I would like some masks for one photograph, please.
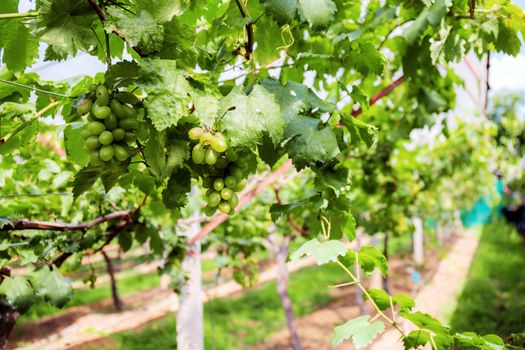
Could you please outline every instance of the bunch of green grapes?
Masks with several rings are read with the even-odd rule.
[[[131,155],[129,144],[133,143],[136,139],[136,130],[139,125],[137,118],[138,113],[134,107],[139,103],[138,98],[130,92],[114,90],[111,94],[104,85],[93,85],[90,87],[91,93],[87,97],[80,101],[77,106],[77,113],[81,116],[85,116],[86,120],[85,127],[80,134],[85,141],[85,149],[90,155],[90,164],[94,166],[100,166],[113,160],[120,162],[124,161]]]
[[[242,191],[246,186],[247,182],[246,177],[246,172],[247,164],[242,157],[237,154],[233,149],[229,148],[228,141],[222,133],[198,127],[190,129],[188,135],[192,141],[199,142],[192,148],[192,159],[194,163],[200,166],[203,187],[207,189],[207,206],[205,210],[206,215],[211,216],[218,210],[226,214],[232,214],[239,201],[238,192]]]

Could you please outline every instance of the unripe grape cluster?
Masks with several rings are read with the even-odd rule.
[[[193,146],[192,152],[192,159],[194,163],[201,166],[203,170],[201,173],[203,187],[207,189],[207,205],[204,211],[206,215],[211,216],[218,210],[226,214],[232,214],[239,201],[238,193],[246,187],[247,181],[245,177],[246,162],[234,150],[229,147],[227,139],[222,133],[198,127],[189,130],[188,135],[191,140],[198,143]]]
[[[129,144],[136,140],[136,130],[139,125],[137,118],[138,113],[133,106],[137,105],[139,101],[137,97],[129,92],[115,90],[110,94],[107,88],[103,85],[92,85],[90,88],[91,92],[88,97],[80,101],[77,106],[77,113],[81,116],[85,116],[86,120],[85,127],[80,134],[85,141],[85,150],[90,154],[90,164],[94,166],[100,166],[112,161],[123,162],[130,156],[130,149]]]

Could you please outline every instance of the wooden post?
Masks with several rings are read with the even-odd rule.
[[[422,265],[424,262],[423,228],[423,224],[420,218],[415,217],[412,219],[415,229],[413,236],[413,260],[416,265]]]
[[[187,254],[182,264],[182,268],[188,275],[189,279],[182,288],[179,298],[179,308],[177,314],[177,350],[204,350],[204,331],[203,308],[202,274],[201,265],[200,243],[198,241],[189,245]],[[197,219],[194,221],[186,233],[189,239],[198,234],[200,230],[200,225]],[[193,198],[197,198],[198,188],[194,186],[191,194]],[[199,218],[199,210],[195,210],[194,216]]]

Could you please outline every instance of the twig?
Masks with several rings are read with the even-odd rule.
[[[46,113],[48,111],[56,106],[60,104],[60,101],[55,100],[35,114],[36,115],[27,121],[21,124],[12,132],[8,134],[4,137],[0,139],[0,146],[6,143],[13,137],[18,133],[30,125],[36,120]]]
[[[98,5],[96,0],[88,0],[88,1],[92,7],[96,12],[99,18],[102,23],[109,19],[108,18],[108,17],[102,8]],[[130,47],[141,57],[145,57],[144,56],[140,48],[137,46],[132,45],[118,30],[115,29],[111,31],[115,34],[120,38]]]
[[[8,13],[0,14],[0,20],[5,19],[27,18],[33,18],[38,16],[38,12],[29,12],[27,13]]]
[[[26,85],[11,81],[2,79],[0,79],[0,82],[20,87],[25,88],[31,90],[49,95],[61,97],[70,98],[76,98],[76,96],[71,96],[53,92],[51,91],[40,89],[32,86]]]
[[[250,20],[250,22],[246,24],[247,42],[245,47],[246,51],[244,55],[246,59],[250,59],[252,55],[254,43],[253,20]],[[251,18],[248,12],[246,5],[243,1],[244,0],[236,0],[236,3],[243,18]]]
[[[3,226],[0,231],[23,230],[42,230],[65,231],[84,231],[104,222],[120,219],[130,218],[133,214],[128,210],[124,210],[101,216],[89,222],[82,224],[55,223],[51,222],[32,221],[25,219],[15,220]]]

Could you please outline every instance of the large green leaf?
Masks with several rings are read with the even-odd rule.
[[[20,276],[15,276],[11,277],[5,277],[0,286],[0,294],[4,295],[9,303],[16,307],[19,312],[24,313],[33,303],[35,299],[34,293],[32,288],[28,281],[24,277]]]
[[[190,93],[192,89],[186,78],[185,72],[177,69],[177,63],[172,60],[143,60],[140,64],[140,78],[139,83],[144,89],[148,95],[144,102],[147,109],[148,115],[156,129],[160,131],[177,124],[179,120],[189,115],[189,108],[191,101]]]
[[[345,340],[349,339],[351,338],[356,348],[359,349],[370,343],[378,335],[384,332],[385,328],[384,323],[380,321],[376,321],[369,323],[369,315],[364,315],[353,319],[339,326],[335,327],[332,339],[333,346],[336,346]]]
[[[285,138],[290,139],[286,144],[285,147],[292,159],[295,166],[299,169],[315,165],[322,165],[334,159],[340,152],[335,133],[330,127],[319,128],[320,120],[318,119],[304,116],[300,116],[293,119],[288,126],[285,133]]]
[[[97,39],[91,28],[94,21],[99,19],[87,0],[40,0],[38,21],[34,33],[40,40],[49,44],[55,52],[64,55],[76,55],[78,50],[83,50],[87,51],[90,47],[98,45]]]
[[[347,250],[346,246],[339,241],[335,240],[331,240],[324,242],[320,242],[316,239],[313,239],[303,244],[297,251],[295,251],[290,257],[290,261],[293,262],[299,260],[302,256],[307,255],[314,257],[318,265],[326,264],[331,261],[336,261],[339,256],[346,254]]]
[[[2,57],[2,61],[6,64],[7,68],[13,71],[21,71],[35,62],[35,60],[38,56],[38,52],[39,42],[30,33],[28,29],[23,25],[21,21],[17,19],[7,20],[3,19],[0,23],[0,49],[3,49]],[[5,0],[0,2],[0,13],[14,13],[18,12],[18,0]]]
[[[280,112],[280,108],[273,95],[261,85],[256,85],[248,96],[240,88],[236,87],[225,97],[220,102],[219,116],[224,115],[218,122],[220,129],[225,131],[230,140],[233,147],[247,147],[254,146],[262,141],[264,133],[268,134],[274,143],[280,142],[283,135],[285,123]]]
[[[405,30],[404,35],[406,41],[410,44],[416,42],[422,34],[426,28],[430,25],[434,26],[438,25],[445,16],[452,5],[452,0],[437,0],[428,7],[424,8],[418,16],[410,26]]]
[[[31,275],[34,287],[38,295],[43,296],[45,300],[57,307],[62,307],[71,299],[73,290],[70,284],[66,281],[57,268],[51,269],[46,265],[35,271]]]
[[[334,19],[334,14],[337,10],[335,3],[331,0],[298,0],[299,6],[299,12],[302,18],[306,20],[313,26],[326,26]]]
[[[164,27],[156,22],[154,18],[146,11],[141,11],[134,17],[129,17],[128,13],[122,9],[118,8],[108,8],[109,20],[104,22],[105,28],[108,33],[115,31],[119,32],[132,46],[136,46],[140,48],[142,54],[150,54],[159,51],[162,47],[164,39]]]

